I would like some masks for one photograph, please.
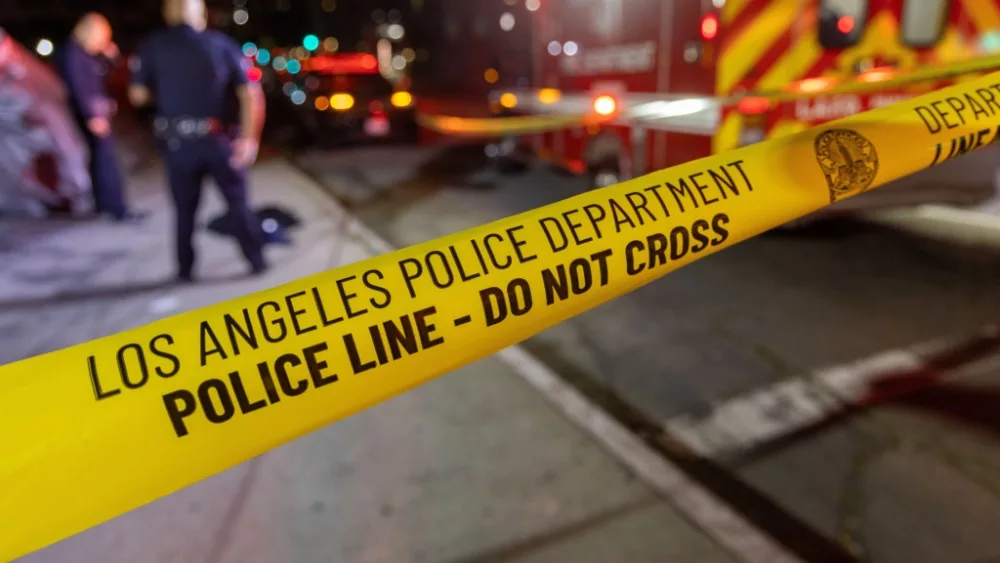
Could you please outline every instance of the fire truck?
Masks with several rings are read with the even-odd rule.
[[[491,93],[491,103],[502,112],[521,114],[605,114],[611,121],[539,134],[510,137],[489,150],[504,160],[528,152],[588,175],[597,187],[741,146],[798,132],[808,127],[889,104],[949,84],[945,81],[865,94],[822,93],[837,80],[860,76],[896,76],[929,64],[947,64],[996,50],[1000,37],[1000,0],[603,0],[545,0],[533,3],[534,47],[534,88]],[[837,203],[836,209],[907,205],[932,202],[967,206],[996,196],[1000,149],[991,146],[860,196]],[[786,103],[759,103],[762,98],[746,97],[741,104],[725,105],[718,100],[746,94],[779,90],[797,84],[816,96]]]

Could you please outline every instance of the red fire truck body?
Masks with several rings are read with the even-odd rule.
[[[947,81],[867,94],[822,94],[837,79],[860,76],[875,81],[927,65],[970,59],[1000,40],[1000,0],[602,0],[542,0],[534,13],[534,88],[494,92],[492,102],[518,114],[587,113],[599,110],[596,99],[612,107],[616,118],[606,126],[579,127],[518,138],[516,145],[590,175],[599,186],[766,139],[787,135],[832,120],[879,107],[952,83]],[[994,197],[998,152],[989,147],[844,203],[838,207],[905,205],[927,202],[970,204]],[[813,98],[764,106],[725,106],[719,99],[736,94],[772,91],[791,86],[816,93]]]

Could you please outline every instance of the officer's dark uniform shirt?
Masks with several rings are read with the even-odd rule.
[[[96,117],[110,118],[110,99],[107,94],[105,79],[107,65],[102,58],[89,54],[77,42],[70,40],[59,51],[56,58],[56,64],[60,74],[67,87],[74,116],[85,133],[89,134],[85,122]]]
[[[168,118],[214,118],[230,123],[236,122],[238,110],[234,105],[236,87],[249,83],[247,72],[252,65],[243,55],[238,44],[226,35],[213,30],[198,32],[187,25],[169,27],[156,33],[141,45],[135,58],[130,62],[133,83],[147,87],[151,93],[157,116]]]

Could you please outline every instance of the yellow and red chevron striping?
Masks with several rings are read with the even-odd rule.
[[[904,73],[922,64],[970,58],[978,52],[977,42],[983,33],[1000,30],[1000,0],[951,0],[946,27],[939,41],[931,48],[911,48],[902,43],[899,30],[904,0],[870,0],[864,32],[858,42],[849,48],[837,50],[823,48],[818,41],[818,0],[729,0],[721,11],[721,46],[717,66],[716,93],[724,95],[745,91],[778,89],[794,81],[821,76],[853,73],[858,62],[871,66],[893,64]],[[713,140],[713,152],[737,147],[742,120],[735,108],[725,108],[718,131]],[[765,121],[767,134],[772,137],[800,130],[807,125],[790,116],[776,113]]]

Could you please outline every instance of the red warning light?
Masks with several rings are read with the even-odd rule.
[[[708,14],[703,19],[701,23],[701,35],[704,40],[708,41],[715,38],[719,29],[719,20],[715,14]]]
[[[260,81],[262,77],[262,70],[258,67],[251,67],[247,72],[248,78],[252,81]]]
[[[740,100],[737,105],[739,111],[744,115],[759,115],[764,113],[770,108],[771,104],[770,100],[765,97],[748,97]]]
[[[855,21],[853,17],[849,16],[843,16],[838,19],[837,23],[837,27],[840,32],[846,35],[852,32],[855,27]]]

